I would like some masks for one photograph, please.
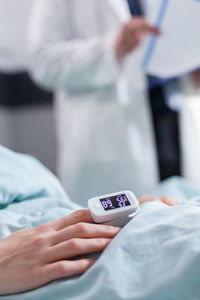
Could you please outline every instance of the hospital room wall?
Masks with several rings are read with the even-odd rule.
[[[0,109],[0,144],[9,147],[13,148],[13,137],[12,122],[11,113],[9,110],[5,109]]]
[[[54,122],[54,117],[52,99],[52,95],[40,90],[36,85],[35,87],[27,74],[27,59],[28,55],[27,34],[27,29],[30,16],[32,12],[32,7],[35,0],[0,0],[0,144],[14,150],[27,153],[33,155],[43,162],[48,167],[54,172],[56,169],[56,140]]]
[[[16,151],[27,153],[32,155],[36,157],[40,160],[49,168],[54,172],[56,172],[56,140],[54,122],[54,116],[52,104],[46,104],[44,105],[36,105],[30,108],[31,107],[10,108],[0,107],[0,144]]]

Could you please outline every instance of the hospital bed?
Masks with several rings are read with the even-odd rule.
[[[38,289],[22,294],[0,297],[4,300],[65,300],[69,299],[78,300],[106,300],[129,299],[134,300],[138,299],[147,300],[200,300],[200,197],[200,191],[192,185],[180,178],[174,178],[165,182],[156,188],[154,193],[158,195],[163,194],[169,194],[178,198],[181,202],[180,207],[168,207],[164,204],[156,201],[142,206],[139,214],[131,221],[123,229],[102,254],[97,261],[84,275],[56,281]],[[19,229],[30,228],[55,219],[62,217],[80,207],[70,201],[56,177],[51,173],[35,159],[25,155],[15,153],[0,146],[0,240]]]

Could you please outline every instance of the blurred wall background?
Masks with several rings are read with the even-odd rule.
[[[56,168],[56,139],[55,135],[53,107],[51,94],[41,90],[33,84],[27,73],[28,55],[28,49],[26,41],[26,32],[29,19],[34,0],[0,0],[0,144],[17,151],[28,153],[38,158],[48,167],[55,172]]]

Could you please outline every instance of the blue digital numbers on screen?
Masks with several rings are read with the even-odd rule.
[[[105,211],[114,209],[125,207],[131,205],[126,195],[124,194],[120,194],[120,195],[109,197],[102,199],[100,199],[100,201]]]

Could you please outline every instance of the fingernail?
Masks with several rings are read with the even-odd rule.
[[[88,259],[88,264],[91,265],[92,265],[97,261],[91,258]]]
[[[113,231],[117,233],[118,233],[122,230],[121,229],[120,227],[114,227],[113,225]]]

